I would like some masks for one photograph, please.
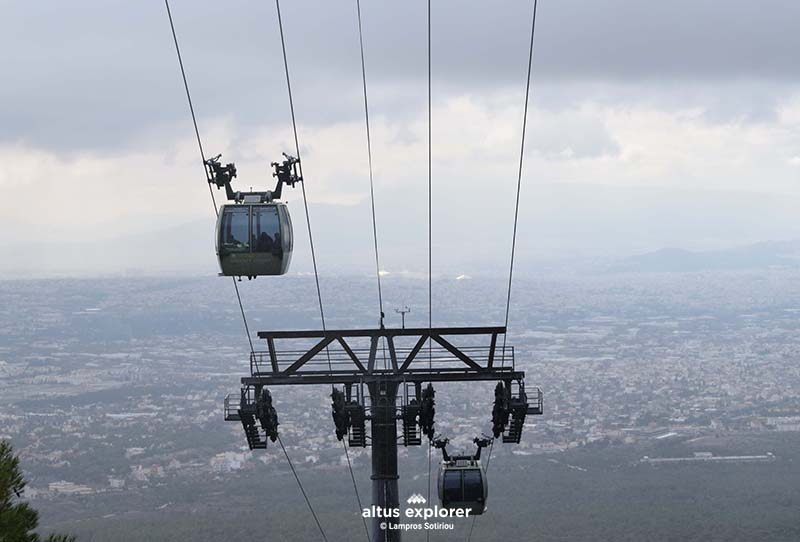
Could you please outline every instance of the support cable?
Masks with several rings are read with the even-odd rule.
[[[484,475],[488,470],[492,454],[494,443],[494,438],[491,442],[487,459],[486,466],[484,470]],[[472,537],[477,517],[473,515],[467,540],[467,542],[470,542]]]
[[[370,189],[371,210],[376,274],[379,305],[379,315],[380,329],[384,328],[384,312],[380,271],[375,200],[374,191],[374,181],[368,99],[363,34],[360,0],[356,0],[359,41],[364,107]],[[388,364],[386,356],[386,342],[382,339],[382,346],[384,369],[388,369]],[[360,509],[361,503],[351,466],[350,470]],[[384,503],[389,498],[386,494],[387,488],[385,482],[383,486],[384,496]],[[370,536],[365,520],[362,516],[368,540]]]
[[[427,5],[427,56],[428,78],[427,84],[428,88],[428,302],[429,336],[429,369],[432,365],[432,342],[430,336],[432,328],[432,117],[431,84],[431,2],[428,0]]]
[[[431,0],[427,0],[427,71],[428,109],[428,325],[428,338],[429,370],[432,370],[432,341],[431,337],[432,325],[432,107],[431,74]],[[427,499],[430,503],[431,495],[432,441],[429,437],[428,458],[428,478]],[[426,530],[426,541],[430,540],[430,530]]]
[[[514,223],[512,238],[512,245],[508,284],[507,302],[505,316],[505,322],[506,332],[503,337],[502,358],[501,366],[504,366],[505,358],[505,353],[512,285],[519,206],[521,187],[525,141],[530,90],[530,83],[532,67],[537,6],[537,0],[534,0],[531,28],[526,84],[520,151],[518,177],[516,193]],[[484,472],[488,473],[490,463],[494,444],[494,440],[492,440],[487,458],[486,466]],[[471,542],[477,516],[473,516],[473,518],[468,535],[467,542]]]
[[[504,367],[507,336],[512,288],[512,282],[515,258],[516,240],[517,234],[521,184],[522,175],[528,112],[534,43],[537,4],[537,0],[534,0],[531,28],[527,74],[523,118],[518,171],[518,177],[516,190],[515,209],[513,226],[512,243],[507,292],[507,300],[505,314],[505,323],[506,333],[503,334],[503,339],[501,359],[501,367]]]
[[[295,154],[298,161],[298,172],[302,180],[301,185],[306,221],[315,280],[322,330],[326,332],[326,326],[318,270],[308,207],[302,164],[293,98],[287,56],[280,6],[280,0],[276,0],[276,7],[282,50],[291,116],[295,146]],[[329,370],[333,370],[329,350],[326,346],[326,353],[328,361]]]
[[[169,4],[169,0],[165,0],[165,4],[168,16],[185,90],[200,154],[204,165],[204,169],[209,186],[210,193],[216,217],[219,212],[216,203],[208,171],[205,165],[205,156],[194,109],[182,59],[172,16]],[[285,447],[279,435],[278,440],[300,489],[324,541],[328,542],[328,539],[314,510]],[[239,305],[252,355],[254,354],[254,349],[241,299],[240,293],[235,278],[232,279]],[[322,307],[320,297],[320,309]],[[319,293],[319,286],[317,282],[318,291]]]
[[[343,438],[342,442],[350,473],[353,484],[354,489],[356,496],[359,509],[359,514],[362,518],[362,522],[364,526],[368,542],[369,542],[370,538],[369,531],[366,521],[366,519],[361,512],[363,510],[363,506],[361,501],[356,482],[353,469],[351,463],[347,446],[346,442]]]
[[[177,56],[187,99],[192,119],[195,134],[205,174],[207,179],[213,207],[216,216],[218,217],[219,213],[214,194],[211,184],[212,180],[206,166],[206,161],[192,100],[182,59],[175,28],[169,4],[169,0],[165,0],[165,4]],[[232,276],[232,280],[245,329],[252,357],[254,355],[254,347],[250,333],[238,286],[236,279]]]
[[[432,442],[429,437],[428,458],[428,484],[427,499],[430,503],[431,495],[431,481],[432,459]],[[426,532],[426,541],[430,539],[430,531],[429,528]]]
[[[360,50],[364,105],[368,160],[373,234],[375,260],[379,305],[380,317],[380,326],[384,327],[384,312],[381,283],[378,243],[376,219],[376,212],[374,190],[374,184],[370,126],[367,87],[364,49],[362,23],[360,0],[356,0]]]
[[[276,0],[276,8],[282,51],[290,110],[292,123],[296,157],[298,161],[298,173],[302,180],[301,185],[304,208],[313,266],[322,330],[326,332],[326,325],[315,250],[305,187],[305,179],[303,172],[296,119],[287,54],[280,7],[280,0]],[[362,509],[360,496],[346,445],[343,440],[345,453],[358,505],[359,516]],[[321,532],[326,541],[327,540],[308,499],[298,477],[297,481]],[[325,348],[329,370],[332,371],[332,365],[329,348]],[[365,520],[362,515],[362,520],[369,540],[369,532]],[[376,238],[376,263],[377,261],[377,236]],[[370,178],[372,177],[371,170],[371,157],[370,160]],[[374,220],[374,201],[373,203],[373,222]],[[289,460],[288,454],[286,454],[287,460]]]
[[[315,511],[311,503],[299,478],[294,466],[284,445],[280,436],[278,434],[278,440],[293,474],[296,480],[308,507],[324,541],[328,542],[328,539],[323,529]]]
[[[371,209],[376,272],[379,304],[379,313],[380,327],[383,328],[385,315],[383,305],[379,258],[374,190],[374,181],[371,144],[371,137],[365,64],[361,11],[360,0],[356,0],[358,26],[363,90],[367,147],[370,187]],[[386,355],[386,348],[385,339],[381,340],[383,357],[384,369],[388,369],[388,363]]]

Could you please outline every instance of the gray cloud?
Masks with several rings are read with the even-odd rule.
[[[540,2],[535,69],[537,105],[556,108],[567,100],[605,99],[623,101],[626,93],[644,99],[685,102],[687,92],[711,93],[720,82],[751,81],[743,89],[702,101],[713,119],[732,114],[754,119],[768,118],[775,110],[770,97],[798,81],[794,53],[800,49],[800,35],[793,27],[800,18],[800,3],[790,0],[766,2],[682,0],[673,2],[547,0]],[[94,1],[71,4],[4,3],[6,25],[0,43],[6,59],[4,83],[0,88],[0,141],[24,141],[34,146],[64,150],[121,148],[154,134],[166,139],[190,128],[164,7],[160,2]],[[230,118],[246,132],[248,126],[287,124],[288,113],[274,6],[271,2],[223,2],[174,0],[172,6],[201,125],[217,115]],[[435,99],[462,93],[508,90],[521,94],[525,67],[531,3],[514,0],[487,3],[450,1],[433,3],[433,65]],[[283,2],[284,19],[298,113],[302,120],[323,124],[359,117],[361,113],[358,48],[354,2],[308,1]],[[374,109],[399,119],[425,105],[425,4],[421,2],[363,2],[368,77]]]

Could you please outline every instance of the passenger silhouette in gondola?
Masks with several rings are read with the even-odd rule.
[[[280,232],[275,232],[274,239],[272,249],[273,254],[278,255],[282,255],[282,243],[281,236]]]
[[[273,239],[265,232],[261,232],[256,244],[256,251],[261,252],[271,252],[273,247]]]

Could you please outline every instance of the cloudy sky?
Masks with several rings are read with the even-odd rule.
[[[798,67],[800,4],[794,0],[741,1],[541,0],[539,5],[521,213],[520,250],[524,261],[633,253],[665,247],[716,248],[762,240],[800,238],[800,74]],[[5,26],[0,42],[5,62],[0,90],[0,243],[12,254],[31,254],[30,246],[83,246],[88,251],[106,242],[188,235],[212,246],[213,213],[191,125],[163,1],[86,1],[78,3],[1,1]],[[433,1],[433,184],[435,267],[450,272],[504,272],[510,241],[532,2],[517,0],[485,1]],[[372,265],[368,175],[355,1],[292,0],[282,6],[308,196],[322,272],[369,272]],[[172,7],[205,149],[238,164],[240,189],[267,187],[269,162],[293,146],[274,2],[172,0]],[[392,2],[363,0],[362,10],[373,140],[378,224],[384,268],[391,272],[423,270],[426,266],[427,120],[425,1]],[[300,193],[288,194],[298,236],[297,271],[308,265]],[[15,267],[23,274],[38,262],[21,259]]]

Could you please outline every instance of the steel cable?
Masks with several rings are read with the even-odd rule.
[[[537,7],[537,0],[534,0],[531,28],[525,95],[522,130],[519,159],[518,177],[517,181],[511,252],[507,293],[507,299],[505,315],[505,325],[506,331],[503,336],[501,367],[504,367],[507,336],[512,288],[512,283],[515,255],[519,208],[523,167],[523,163],[528,112],[534,43],[535,28]]]
[[[328,539],[312,505],[301,482],[294,466],[280,436],[278,434],[278,441],[283,451],[292,472],[296,480],[304,498],[309,509],[321,534],[324,541],[328,542]]]
[[[298,173],[302,180],[301,185],[307,228],[308,233],[317,293],[322,331],[326,332],[326,326],[319,277],[309,213],[299,142],[295,111],[288,64],[284,33],[280,8],[280,0],[276,0],[276,7],[282,51],[288,94],[289,103],[294,137],[296,158],[298,159]],[[331,365],[329,351],[326,347],[326,352],[328,357],[329,369]]]
[[[168,16],[172,34],[187,99],[204,170],[208,183],[210,193],[215,214],[218,218],[219,212],[211,184],[212,180],[206,166],[206,161],[193,105],[176,33],[176,32],[168,0],[164,0]],[[245,329],[250,349],[251,356],[254,356],[254,347],[250,333],[238,286],[236,279],[232,277],[233,283]]]
[[[380,325],[384,326],[384,312],[381,282],[378,244],[374,187],[373,164],[368,99],[366,74],[361,9],[360,0],[356,0],[358,24],[361,66],[365,119],[368,161],[373,235],[377,284],[379,301],[380,321]]]
[[[165,4],[182,77],[195,133],[205,172],[216,217],[219,215],[208,170],[206,166],[206,161],[193,104],[183,63],[173,19],[169,4],[169,0],[165,0]],[[286,449],[279,435],[278,440],[293,474],[324,540],[329,541],[313,508]],[[236,279],[232,277],[232,279],[248,339],[252,357],[254,354],[254,349]],[[318,294],[319,292],[319,285],[317,281]],[[322,308],[320,297],[320,310]]]
[[[515,204],[515,208],[511,255],[508,284],[507,300],[505,318],[506,333],[503,335],[502,358],[501,366],[504,366],[507,332],[511,295],[517,231],[519,206],[525,142],[531,78],[537,6],[538,0],[534,0],[533,7],[526,84],[520,151],[518,175]],[[488,473],[494,444],[492,439],[484,473]],[[471,542],[477,516],[473,516],[473,520],[470,527],[467,542]]]
[[[359,515],[361,516],[368,542],[370,538],[369,534],[369,530],[367,525],[366,520],[362,513],[363,507],[358,490],[357,485],[351,463],[348,450],[346,441],[342,440],[343,448],[344,446],[345,455],[348,465],[353,485],[356,495],[358,505],[359,509]]]
[[[293,132],[296,156],[298,160],[298,173],[303,180],[301,184],[306,221],[311,253],[321,321],[322,331],[326,332],[326,325],[316,257],[305,186],[305,178],[303,174],[302,164],[292,89],[280,6],[280,0],[276,0],[276,8],[282,51]],[[362,510],[360,496],[347,449],[345,444],[345,453],[355,492],[360,516]],[[325,347],[329,370],[332,371],[332,363],[329,348]],[[366,530],[366,521],[362,517]],[[335,386],[331,385],[332,391]]]
[[[431,62],[431,1],[427,0],[427,80],[428,102],[428,318],[428,332],[429,371],[432,369],[432,341],[431,337],[432,329],[432,107]],[[429,437],[428,458],[428,478],[427,499],[430,503],[431,495],[432,445],[432,441]],[[430,531],[429,528],[426,532],[426,541],[430,540]]]

